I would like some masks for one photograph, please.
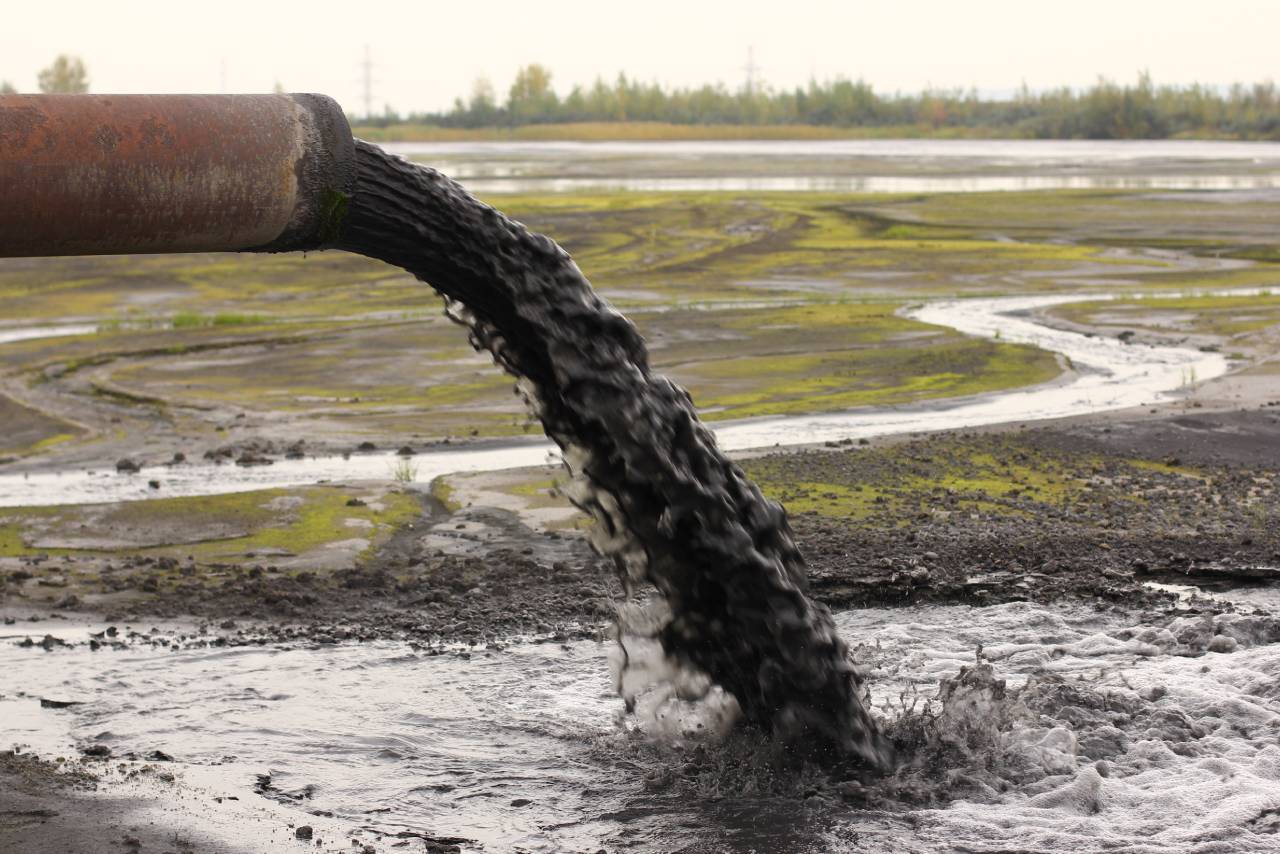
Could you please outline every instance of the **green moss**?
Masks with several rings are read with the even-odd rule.
[[[936,507],[952,512],[981,512],[1020,516],[1027,512],[1011,500],[1023,496],[1032,496],[1038,504],[1056,506],[1084,494],[1085,482],[1076,472],[1067,473],[1057,459],[1029,452],[1004,437],[994,437],[971,443],[949,441],[937,456],[920,456],[924,444],[850,452],[854,465],[833,465],[834,459],[821,454],[771,456],[745,461],[743,467],[769,497],[782,503],[790,513],[814,513],[833,518],[859,520],[873,517],[892,525],[912,525],[923,503],[936,502]]]
[[[211,529],[245,532],[239,536],[215,537],[198,543],[156,544],[122,548],[41,550],[61,554],[80,552],[88,553],[193,556],[198,560],[216,560],[251,551],[276,548],[299,554],[334,542],[360,537],[377,544],[420,514],[419,502],[409,493],[390,489],[376,501],[382,508],[347,504],[357,493],[345,488],[319,486],[216,495],[127,502],[106,507],[90,506],[29,508],[0,511],[0,556],[22,556],[32,554],[23,537],[37,532],[91,539],[100,533],[109,538],[121,536],[120,532],[138,531],[148,543],[170,531],[185,536],[191,530],[190,519]],[[373,528],[351,528],[345,524],[350,518],[370,522]],[[271,505],[277,499],[289,499],[288,504]]]
[[[710,420],[846,409],[975,394],[1049,381],[1061,372],[1054,355],[1036,348],[971,339],[927,348],[880,348],[832,353],[736,359],[696,366],[696,380],[690,379],[691,392]],[[752,390],[739,393],[718,392],[712,380],[748,379]]]
[[[321,222],[319,229],[319,239],[322,244],[330,244],[336,241],[340,235],[348,213],[350,198],[348,194],[336,190],[328,189],[322,195],[320,207]]]
[[[432,481],[430,487],[430,494],[434,498],[450,512],[454,512],[461,508],[461,503],[454,498],[454,490],[445,476],[439,476]]]

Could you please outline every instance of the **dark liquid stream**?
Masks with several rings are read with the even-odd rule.
[[[401,266],[448,298],[451,315],[469,326],[473,344],[492,353],[498,363],[516,377],[548,436],[560,446],[572,470],[589,485],[574,499],[602,528],[596,544],[612,556],[626,579],[650,582],[668,602],[670,618],[653,630],[667,656],[680,667],[704,674],[736,699],[746,720],[795,753],[882,768],[890,753],[859,699],[860,682],[827,609],[807,596],[806,568],[781,507],[768,499],[720,452],[684,389],[650,370],[644,342],[633,325],[598,296],[568,254],[550,239],[532,232],[476,199],[449,178],[358,141],[359,182],[344,219],[339,247]]]

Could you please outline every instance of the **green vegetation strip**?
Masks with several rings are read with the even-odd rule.
[[[420,514],[418,501],[412,494],[391,489],[366,503],[351,504],[353,498],[368,497],[368,488],[315,486],[289,489],[277,489],[212,496],[171,498],[103,505],[8,508],[0,509],[0,556],[137,554],[151,556],[192,557],[201,562],[241,556],[264,550],[279,550],[298,555],[342,540],[368,539],[371,547]],[[41,547],[40,543],[65,543],[62,547]]]

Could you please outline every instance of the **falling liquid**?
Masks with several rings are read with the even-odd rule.
[[[664,676],[672,703],[712,696],[718,688],[734,699],[744,721],[766,732],[792,753],[874,769],[887,766],[891,752],[860,701],[860,679],[825,607],[808,597],[805,565],[780,506],[768,500],[719,450],[684,389],[650,370],[644,343],[634,326],[599,297],[564,249],[480,202],[440,172],[390,156],[377,147],[357,141],[358,185],[347,210],[338,247],[401,266],[445,296],[451,317],[468,326],[474,347],[487,349],[510,374],[550,438],[558,444],[574,477],[571,499],[596,520],[593,544],[613,559],[629,589],[647,581],[662,595],[661,609],[621,608],[622,690],[631,706],[651,674]],[[666,666],[640,665],[632,652],[656,639]]]

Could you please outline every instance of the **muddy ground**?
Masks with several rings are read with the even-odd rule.
[[[948,434],[767,455],[743,461],[748,473],[788,507],[797,541],[808,558],[814,594],[832,608],[962,601],[978,603],[1073,598],[1105,605],[1166,604],[1172,595],[1149,588],[1148,581],[1184,584],[1263,583],[1280,578],[1280,532],[1277,528],[1280,406],[1260,410],[1199,413]],[[103,557],[36,555],[6,560],[0,590],[6,621],[39,641],[46,623],[87,608],[123,625],[160,617],[196,616],[235,638],[294,638],[321,641],[406,637],[427,644],[485,641],[515,634],[550,637],[595,636],[609,627],[619,589],[610,564],[592,553],[579,527],[563,524],[563,515],[531,513],[493,500],[468,506],[465,478],[446,500],[418,493],[421,510],[359,560],[327,568],[263,556],[231,562],[157,557],[144,552]]]
[[[1280,530],[1274,524],[1280,502],[1280,405],[1251,411],[1191,412],[924,436],[753,457],[743,464],[765,489],[791,506],[794,532],[809,561],[813,595],[833,608],[937,602],[1077,601],[1095,607],[1157,612],[1185,609],[1215,612],[1232,606],[1149,584],[1201,587],[1271,584],[1280,579]],[[590,552],[581,533],[551,501],[466,503],[487,494],[464,477],[450,490],[416,496],[422,510],[355,564],[329,570],[282,569],[266,561],[215,567],[194,562],[176,586],[155,583],[174,568],[142,553],[100,564],[112,590],[98,596],[85,581],[75,602],[55,583],[66,576],[66,557],[28,557],[0,576],[5,632],[41,645],[49,628],[92,612],[121,627],[92,642],[109,645],[160,617],[194,617],[200,642],[231,645],[268,642],[320,644],[355,639],[406,638],[427,648],[500,643],[515,633],[551,640],[608,633],[618,588],[609,566]],[[221,851],[221,844],[172,830],[190,824],[176,802],[167,818],[154,823],[129,817],[155,794],[115,795],[129,787],[163,785],[164,760],[128,762],[129,781],[114,780],[111,760],[88,756],[53,762],[11,752],[0,754],[0,844],[12,851]],[[292,846],[294,829],[266,818],[261,829]]]

